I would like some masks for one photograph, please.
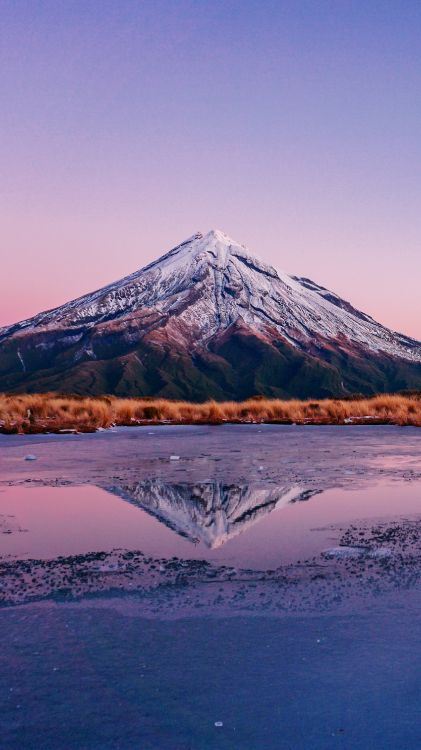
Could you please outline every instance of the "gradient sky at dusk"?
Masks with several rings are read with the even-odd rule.
[[[337,292],[385,324],[421,339],[421,3],[408,0],[311,0],[211,0],[0,0],[0,169],[1,272],[0,325],[10,323],[83,294],[136,270],[197,230],[221,229],[279,268],[310,277]]]

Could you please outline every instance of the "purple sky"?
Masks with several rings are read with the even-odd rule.
[[[421,94],[421,4],[417,1],[276,0],[195,0],[0,0],[0,64],[1,268],[0,325],[10,323],[94,289],[134,271],[196,231],[218,227],[279,268],[310,277],[338,293],[385,324],[421,339]]]

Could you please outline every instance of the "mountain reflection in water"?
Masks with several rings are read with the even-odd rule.
[[[169,483],[156,479],[125,485],[103,487],[109,492],[115,494],[150,514],[180,535],[194,543],[201,542],[211,549],[219,548],[230,539],[242,533],[271,512],[296,502],[307,500],[320,491],[316,489],[305,489],[299,485],[289,486],[277,486],[261,484],[225,484],[221,482],[187,483]]]

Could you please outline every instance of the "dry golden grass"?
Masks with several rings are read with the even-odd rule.
[[[229,422],[264,422],[308,424],[322,424],[379,423],[421,426],[421,395],[383,395],[352,400],[323,399],[306,401],[253,398],[243,402],[219,402],[211,401],[199,404],[161,399],[145,399],[106,397],[81,397],[63,396],[51,394],[14,395],[0,394],[0,431],[8,433],[53,432],[64,430],[91,431],[116,425],[133,425],[145,423],[214,424]]]

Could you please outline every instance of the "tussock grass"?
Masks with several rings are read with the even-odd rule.
[[[324,399],[320,400],[284,400],[255,397],[243,402],[219,402],[211,401],[200,404],[162,399],[120,398],[111,396],[101,397],[73,397],[49,393],[20,395],[0,394],[0,431],[7,433],[57,432],[66,430],[91,431],[116,425],[132,425],[148,423],[203,424],[218,424],[226,422],[237,422],[317,424],[370,424],[374,423],[421,426],[421,394],[405,395],[385,395],[349,400]]]

